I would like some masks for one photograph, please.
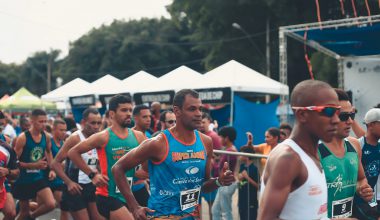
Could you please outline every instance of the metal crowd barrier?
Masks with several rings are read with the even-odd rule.
[[[219,155],[226,154],[224,155],[242,156],[246,156],[254,159],[253,164],[257,167],[258,171],[258,175],[257,179],[259,180],[257,182],[260,186],[260,179],[263,168],[261,164],[261,159],[264,158],[268,158],[268,156],[267,155],[238,152],[234,152],[221,150],[213,150],[213,151],[215,155]],[[237,203],[238,197],[239,184],[240,183],[235,183],[237,184],[237,188],[235,192],[233,197],[232,204],[233,220],[238,219],[244,220],[247,219],[256,219],[248,215],[248,218],[240,218],[239,210],[235,203]],[[237,161],[236,170],[232,170],[236,173],[238,173],[239,169],[241,163],[238,156]],[[249,202],[245,204],[246,206],[247,211],[251,205]],[[208,219],[208,216],[203,215],[204,219],[204,220]],[[257,195],[257,199],[259,199],[259,195]],[[248,190],[248,196],[250,194]],[[259,194],[259,189],[257,191]],[[249,170],[246,171],[249,173]],[[251,183],[246,183],[249,184]],[[252,185],[251,188],[253,187]],[[250,188],[247,189],[249,190]]]

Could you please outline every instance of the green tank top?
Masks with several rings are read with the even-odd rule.
[[[344,157],[340,158],[333,154],[330,150],[324,143],[320,143],[318,151],[321,159],[321,163],[323,167],[326,179],[328,191],[328,218],[344,218],[352,216],[352,210],[353,200],[356,190],[356,186],[358,175],[358,168],[359,164],[358,155],[356,151],[349,141],[346,140],[344,141],[345,153]]]
[[[96,194],[108,197],[110,196],[116,198],[125,203],[126,202],[124,198],[117,187],[115,183],[113,175],[111,171],[112,166],[123,156],[128,152],[139,145],[135,135],[132,129],[128,128],[128,135],[126,138],[122,139],[115,134],[109,127],[107,131],[109,134],[109,139],[105,147],[97,150],[100,165],[101,173],[108,176],[109,178],[108,186],[101,187],[97,187],[97,190]],[[135,169],[132,169],[126,172],[126,177],[131,186],[132,184],[132,180],[135,173]]]

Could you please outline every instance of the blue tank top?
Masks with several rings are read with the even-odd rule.
[[[176,139],[169,130],[164,130],[163,135],[167,142],[167,146],[162,146],[167,148],[167,156],[161,162],[157,163],[150,161],[148,162],[149,170],[151,195],[148,202],[148,207],[154,210],[153,216],[177,215],[181,216],[191,214],[195,214],[200,200],[201,187],[204,181],[206,168],[207,154],[199,133],[198,131],[194,131],[195,137],[195,141],[192,143],[186,144]]]
[[[53,138],[54,137],[51,137],[52,149],[51,148],[53,157],[54,159],[58,153],[60,149],[63,145],[63,141],[60,141],[60,147],[58,147]],[[58,174],[55,179],[53,181],[49,181],[49,185],[52,186],[56,186],[63,185],[64,183],[62,179],[58,177]]]
[[[0,134],[0,140],[4,141],[5,143],[6,141],[6,139],[4,135],[2,134]]]
[[[379,143],[375,146],[371,145],[367,143],[365,137],[361,137],[359,140],[362,150],[362,156],[361,160],[368,183],[373,189],[376,189],[376,185],[380,171],[380,143]],[[365,201],[359,197],[360,196],[355,195],[355,201],[360,203],[364,203]],[[370,203],[375,203],[376,201],[376,193],[375,191],[374,196],[374,197]]]
[[[26,141],[23,151],[19,159],[20,162],[24,162],[27,163],[36,162],[45,157],[46,143],[46,137],[44,132],[41,132],[41,139],[39,143],[37,143],[33,140],[32,136],[29,131],[25,131]],[[42,171],[44,170],[34,169],[21,169],[20,171],[20,175],[15,184],[24,184],[34,182],[38,180],[43,179],[44,177],[45,172]]]

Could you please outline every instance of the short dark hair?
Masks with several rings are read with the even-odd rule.
[[[82,118],[85,120],[89,118],[87,117],[91,114],[95,114],[94,115],[100,114],[98,110],[99,109],[93,108],[89,107],[91,108],[87,108],[83,111],[82,116]]]
[[[348,94],[343,90],[338,88],[334,88],[335,91],[338,96],[338,100],[341,101],[350,101]]]
[[[228,137],[231,142],[234,142],[236,138],[237,134],[236,129],[234,127],[230,126],[225,126],[223,127],[219,130],[218,135],[224,137]]]
[[[112,111],[116,112],[117,108],[118,108],[119,104],[123,104],[125,103],[132,104],[132,101],[130,97],[125,95],[119,94],[117,94],[110,99],[109,104],[109,110]]]
[[[66,124],[66,122],[64,120],[60,119],[55,119],[53,123],[53,127],[55,127],[59,124],[67,125]]]
[[[285,123],[281,123],[279,129],[286,129],[290,131],[292,131],[292,126],[290,124],[283,122]]]
[[[24,116],[22,116],[19,120],[20,125],[27,124],[25,123],[29,122],[28,118]]]
[[[45,111],[41,109],[34,109],[31,114],[31,115],[35,117],[38,116],[46,116],[47,115]]]
[[[173,106],[178,106],[176,107],[182,108],[187,94],[193,97],[194,98],[199,98],[199,93],[194,90],[190,89],[183,89],[179,91],[178,91],[175,95],[173,99]]]
[[[255,152],[252,146],[243,146],[240,148],[240,152],[254,154]],[[256,158],[250,157],[249,158],[250,160],[254,160]]]
[[[166,120],[166,114],[169,113],[174,113],[170,110],[167,110],[163,111],[160,115],[160,119],[159,119],[161,122],[165,122]]]
[[[65,117],[64,120],[66,122],[67,128],[68,131],[72,131],[77,129],[76,123],[75,120],[69,117]]]
[[[206,113],[207,112],[203,112],[202,117],[202,119],[206,119],[205,118],[209,120],[211,122],[212,122],[212,118],[211,118],[210,114]]]
[[[5,117],[4,113],[0,110],[0,119],[5,119]]]
[[[143,110],[149,110],[151,109],[147,106],[142,104],[140,105],[136,105],[133,110],[133,116],[135,116],[139,114],[141,114],[139,113]]]
[[[280,134],[281,134],[279,129],[275,127],[272,127],[267,130],[267,131],[270,135],[274,137],[278,137],[278,141],[280,138]]]

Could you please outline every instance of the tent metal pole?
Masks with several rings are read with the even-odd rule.
[[[279,75],[280,82],[286,85],[288,85],[287,66],[287,40],[286,36],[284,32],[284,28],[280,27],[279,34],[279,69],[280,77]],[[285,107],[288,103],[288,96],[286,95],[281,94],[280,97],[280,104],[285,105]],[[280,115],[280,122],[283,122],[288,121],[288,117],[289,113],[286,109],[286,115]]]
[[[234,111],[234,92],[231,87],[231,100],[230,115],[230,125],[233,126],[234,126],[234,121],[233,117]]]

